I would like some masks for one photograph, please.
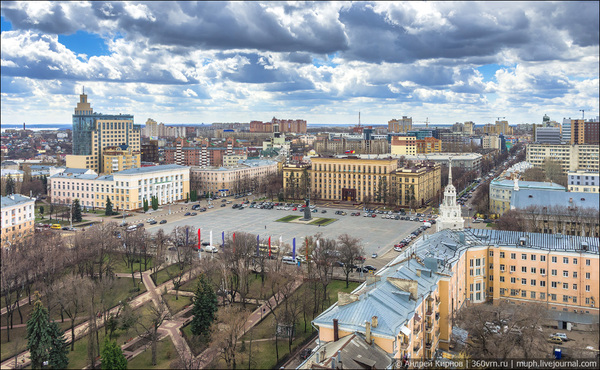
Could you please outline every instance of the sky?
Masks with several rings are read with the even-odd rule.
[[[564,117],[580,118],[584,109],[586,118],[599,116],[599,2],[390,2],[98,2],[2,2],[1,9],[1,122],[5,124],[69,124],[83,86],[94,111],[107,114],[122,113],[134,114],[136,123],[143,124],[149,118],[166,123],[194,123],[268,121],[272,118],[306,120],[310,124],[357,124],[360,111],[362,124],[385,124],[392,119],[410,116],[414,123],[450,124],[469,120],[482,125],[503,116],[511,124],[541,122],[544,113],[560,123]]]

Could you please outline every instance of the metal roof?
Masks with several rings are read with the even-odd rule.
[[[31,202],[35,202],[35,198],[29,198],[29,197],[18,194],[11,194],[13,195],[6,196],[2,196],[0,199],[0,208],[15,206],[16,205]]]
[[[168,164],[166,165],[162,165],[145,167],[135,168],[120,171],[113,174],[118,175],[130,175],[157,172],[168,170],[183,170],[191,168],[187,166],[183,166],[175,164]]]
[[[563,191],[566,192],[566,188],[558,184],[549,182],[523,181],[518,181],[518,185],[520,190],[536,189],[553,190]],[[495,179],[491,181],[491,185],[510,188],[514,188],[514,180],[504,179]]]
[[[549,195],[547,190],[535,189],[524,189],[517,191],[513,191],[510,204],[512,208],[523,209],[532,206],[548,207],[559,206],[570,207],[599,209],[600,193],[578,192],[553,192]]]

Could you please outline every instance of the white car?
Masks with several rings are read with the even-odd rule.
[[[214,253],[218,253],[218,248],[214,246],[209,245],[209,246],[204,247],[205,252]]]

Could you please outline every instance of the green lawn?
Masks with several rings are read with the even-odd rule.
[[[184,270],[180,270],[179,265],[177,264],[172,264],[166,268],[159,270],[156,274],[152,274],[151,277],[155,283],[156,286],[160,285],[171,279],[169,276],[170,272],[172,277],[181,272],[186,272],[192,267],[188,265]]]
[[[196,356],[198,355],[207,348],[206,344],[202,343],[199,339],[192,334],[191,329],[191,325],[188,324],[182,328],[183,337],[187,342],[193,354]]]
[[[152,367],[151,360],[151,348],[149,347],[143,352],[128,362],[128,369],[169,369],[171,361],[177,360],[178,354],[174,345],[170,337],[167,337],[157,343],[157,364]]]
[[[178,300],[174,294],[166,294],[162,296],[167,305],[172,315],[174,315],[184,309],[188,305],[192,303],[191,297],[179,295]]]
[[[274,221],[277,222],[286,222],[286,223],[300,218],[304,216],[301,216],[289,215]]]
[[[126,266],[125,258],[125,254],[115,254],[113,257],[113,271],[117,273],[131,273],[131,269]],[[142,271],[145,271],[144,267],[144,262],[142,257],[140,257],[135,259],[134,268],[134,272],[139,272],[140,268],[140,259],[141,261],[141,267]],[[152,267],[153,257],[148,258],[147,268],[149,269]]]
[[[332,223],[336,221],[337,221],[337,219],[331,218],[318,218],[308,224],[313,225],[319,225],[324,226]]]
[[[250,368],[255,369],[273,369],[277,362],[275,347],[275,340],[268,342],[251,342],[251,348],[249,340],[245,342],[245,352],[238,352],[236,356],[236,369],[246,369]],[[288,344],[287,340],[280,340],[278,343],[279,355],[281,359],[284,356],[288,353]],[[225,361],[221,359],[213,361],[210,367],[217,369],[225,369],[226,365]],[[292,344],[292,350],[293,352],[300,342],[297,341],[297,344]],[[249,359],[251,362],[251,367],[248,366]],[[238,350],[242,345],[238,344]]]

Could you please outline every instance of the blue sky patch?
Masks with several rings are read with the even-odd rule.
[[[11,31],[12,29],[12,24],[8,21],[2,16],[0,18],[0,26],[1,32],[7,31]]]
[[[332,60],[337,57],[339,53],[337,52],[327,55],[327,59],[318,58],[314,57],[313,60],[312,64],[316,66],[317,67],[325,66],[334,67],[334,68],[338,66],[338,64],[333,62]]]
[[[93,56],[110,55],[109,51],[104,39],[98,35],[79,30],[73,35],[58,35],[58,41],[76,54],[85,54],[89,57]]]
[[[497,70],[505,68],[510,69],[514,68],[514,66],[510,66],[494,64],[488,64],[480,67],[476,68],[483,76],[484,77],[484,81],[486,82],[490,81],[497,82],[495,75],[495,74]]]

